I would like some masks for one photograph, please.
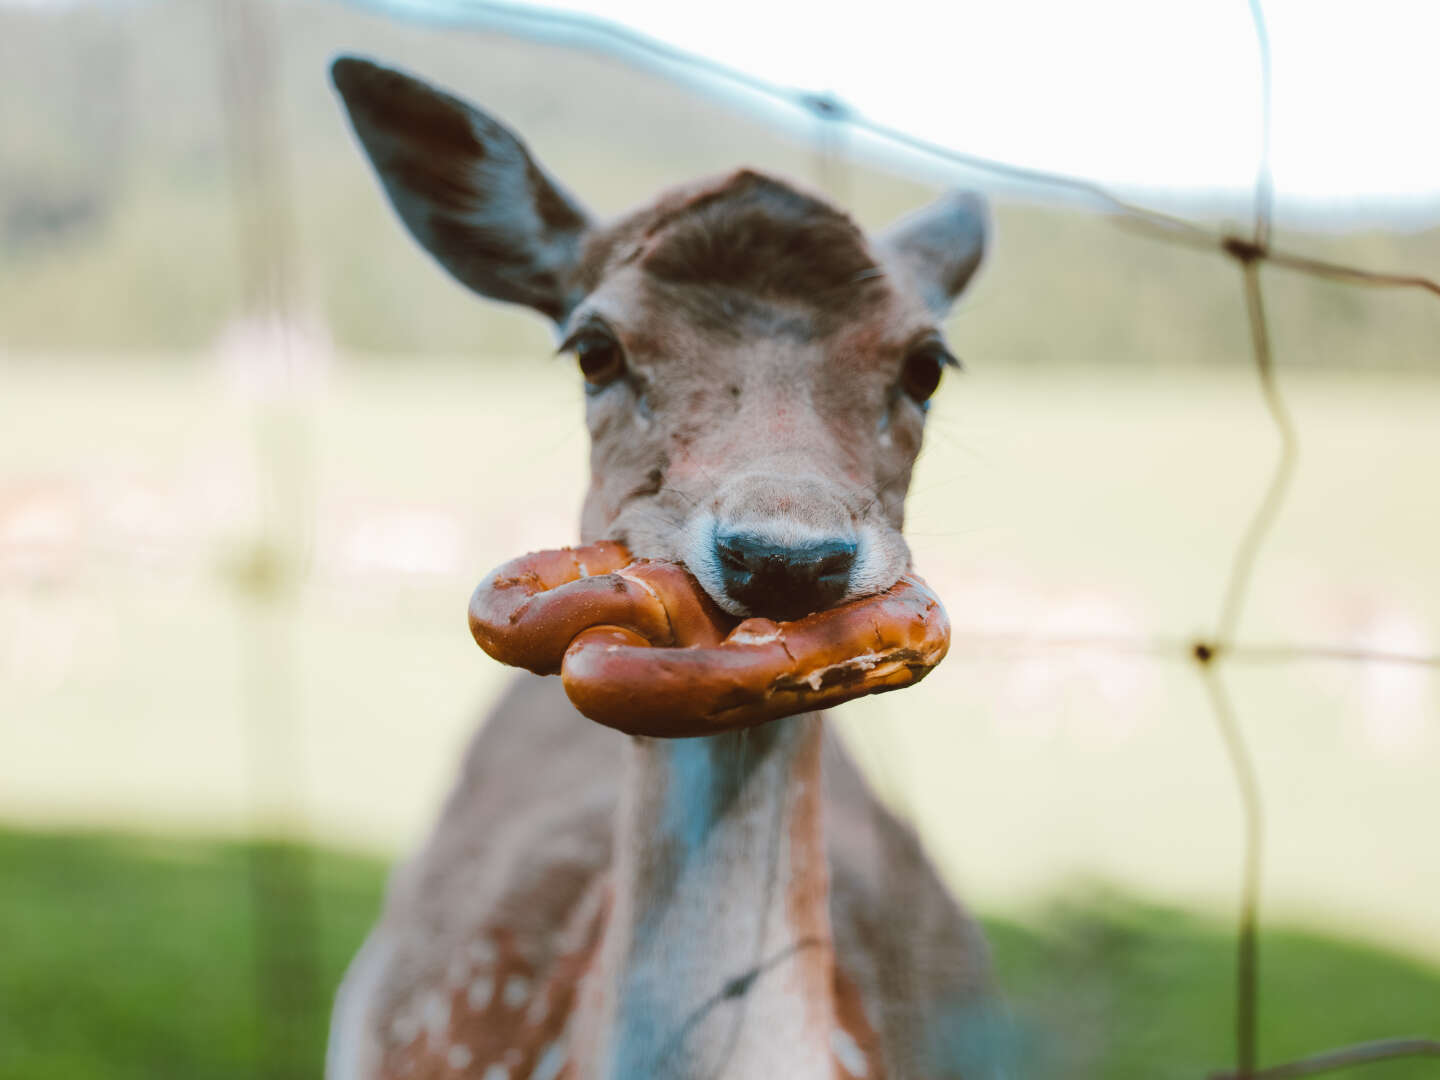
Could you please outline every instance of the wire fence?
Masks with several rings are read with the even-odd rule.
[[[679,76],[710,80],[814,117],[817,172],[831,192],[845,191],[848,132],[864,133],[890,145],[1007,180],[1083,196],[1119,226],[1157,242],[1210,251],[1235,263],[1258,387],[1279,445],[1265,491],[1233,548],[1210,634],[1194,639],[1113,636],[955,635],[968,645],[1011,651],[1083,650],[1190,664],[1203,686],[1236,783],[1243,821],[1243,851],[1236,922],[1233,1066],[1212,1073],[1210,1080],[1289,1080],[1401,1057],[1440,1056],[1440,1038],[1400,1037],[1327,1050],[1303,1059],[1261,1068],[1258,1064],[1260,919],[1265,830],[1263,787],[1224,676],[1230,664],[1279,665],[1301,661],[1402,665],[1440,670],[1440,655],[1354,648],[1322,642],[1245,642],[1239,635],[1265,546],[1283,510],[1300,459],[1300,438],[1277,379],[1261,269],[1267,266],[1355,286],[1423,290],[1440,298],[1440,282],[1427,277],[1335,263],[1274,246],[1274,184],[1270,165],[1271,97],[1270,48],[1262,0],[1247,0],[1260,53],[1262,142],[1256,168],[1251,226],[1245,234],[1216,230],[1120,196],[1091,180],[1031,168],[945,148],[867,119],[831,96],[792,91],[591,16],[474,0],[352,0],[392,15],[475,24],[604,52]],[[252,309],[277,315],[284,308],[290,244],[272,98],[266,92],[268,35],[253,0],[218,0],[225,92],[245,236],[242,251]],[[310,907],[305,867],[289,857],[257,861],[254,871],[262,1014],[284,1016],[297,979],[311,985],[316,975],[306,920],[281,919],[279,912]],[[285,756],[286,731],[267,721],[255,748],[257,776]],[[263,471],[278,478],[291,464],[261,440]],[[275,654],[267,663],[283,667],[291,661]],[[278,586],[271,602],[283,604],[283,586]]]

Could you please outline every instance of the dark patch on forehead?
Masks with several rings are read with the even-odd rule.
[[[650,224],[635,253],[640,267],[657,283],[675,290],[712,290],[807,310],[825,321],[839,315],[853,317],[880,300],[888,290],[861,230],[842,212],[781,182],[753,172],[743,171],[671,208]]]
[[[653,295],[660,303],[674,311],[682,312],[692,326],[723,339],[736,340],[752,337],[787,340],[804,343],[825,337],[837,327],[842,317],[855,314],[853,309],[825,311],[806,305],[763,299],[740,289],[710,285],[674,285],[654,283]]]

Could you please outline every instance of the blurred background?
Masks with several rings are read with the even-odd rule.
[[[0,1078],[318,1076],[330,995],[379,906],[388,866],[425,836],[474,728],[506,677],[472,645],[463,616],[470,589],[498,561],[573,541],[586,468],[580,380],[537,317],[470,297],[402,233],[352,141],[325,74],[334,53],[354,50],[406,67],[496,112],[597,212],[619,212],[670,184],[745,163],[822,187],[873,229],[956,184],[986,191],[996,219],[992,257],[947,327],[967,370],[941,388],[912,492],[908,528],[918,567],[944,596],[957,632],[950,659],[919,688],[846,706],[835,718],[871,777],[987,925],[1030,1077],[1201,1077],[1232,1062],[1236,926],[1245,833],[1236,782],[1192,644],[1213,635],[1237,547],[1271,479],[1280,443],[1260,392],[1237,263],[1128,229],[1083,195],[888,150],[826,109],[784,111],[564,34],[519,33],[489,4],[237,1],[0,3]],[[1268,267],[1261,270],[1280,387],[1299,434],[1300,467],[1258,561],[1223,681],[1258,775],[1263,807],[1259,1058],[1274,1063],[1346,1042],[1440,1032],[1440,298],[1419,288],[1369,288]],[[1238,51],[1211,57],[1184,27],[1151,25],[1114,4],[1080,16],[1035,3],[1006,23],[984,5],[963,5],[972,34],[948,38],[896,17],[877,41],[903,54],[907,34],[953,50],[956,68],[913,77],[955,86],[955,117],[1012,112],[1010,123],[957,127],[952,146],[1114,182],[1128,196],[1214,228],[1248,233],[1260,97],[1245,4],[1219,17],[1184,11]],[[1277,247],[1398,274],[1440,275],[1440,163],[1433,134],[1393,93],[1342,113],[1360,78],[1392,79],[1434,22],[1422,3],[1380,6],[1363,24],[1280,16],[1271,24],[1276,76]],[[1311,102],[1280,83],[1301,59],[1349,79],[1349,95]],[[1241,152],[1235,176],[1191,148],[1235,120]],[[1282,130],[1328,128],[1329,159],[1282,158]],[[744,18],[713,11],[688,31],[727,48],[747,40]],[[1370,1066],[1385,1080],[1440,1075],[1433,1057]],[[1085,70],[1123,107],[1087,113]],[[773,83],[816,86],[758,56]],[[1054,69],[1060,52],[1081,54],[1073,85]]]

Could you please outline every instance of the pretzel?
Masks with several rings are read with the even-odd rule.
[[[475,640],[492,658],[542,674],[560,674],[568,697],[580,712],[596,722],[638,736],[689,737],[739,729],[916,683],[946,655],[950,622],[934,593],[917,577],[906,574],[889,591],[784,623],[756,617],[741,621],[721,610],[681,565],[633,559],[622,544],[606,542],[529,554],[498,567],[476,588],[469,605],[469,624]]]

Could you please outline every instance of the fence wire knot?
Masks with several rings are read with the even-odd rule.
[[[1267,258],[1269,254],[1268,246],[1243,237],[1232,235],[1226,235],[1221,241],[1222,250],[1243,264],[1250,264]]]

